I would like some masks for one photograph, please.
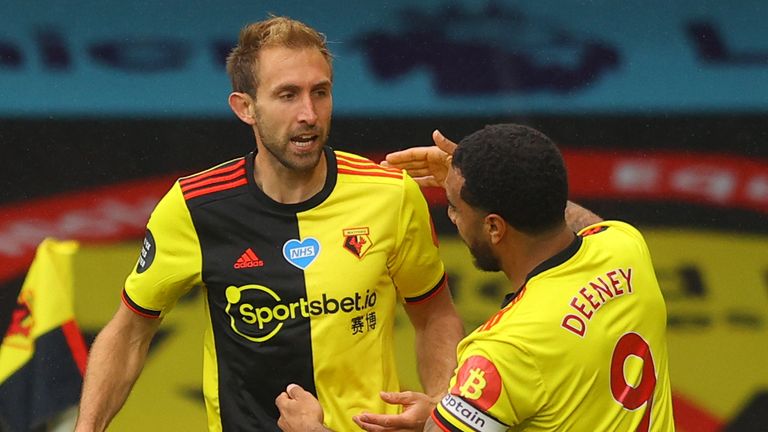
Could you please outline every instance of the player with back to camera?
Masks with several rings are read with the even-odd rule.
[[[444,185],[448,201],[448,214],[481,270],[504,272],[512,288],[499,311],[458,344],[458,367],[445,394],[423,429],[429,431],[674,431],[666,336],[666,309],[647,247],[641,233],[625,222],[603,220],[588,211],[567,201],[567,177],[562,157],[552,141],[534,128],[513,124],[491,125],[464,138],[457,146],[436,131],[432,136],[438,146],[409,149],[386,156],[389,165],[407,169],[423,185]],[[282,415],[278,423],[284,431],[323,431],[323,411],[311,395],[293,383],[275,401]],[[396,417],[385,415],[361,415],[355,421],[366,431],[386,431]],[[409,406],[430,404],[430,397],[413,392],[400,395]]]
[[[427,392],[439,396],[455,367],[455,348],[464,331],[451,299],[425,201],[416,183],[403,171],[382,167],[365,158],[327,147],[332,109],[332,61],[323,35],[300,22],[279,16],[244,27],[226,65],[234,87],[228,102],[236,116],[254,130],[256,151],[197,174],[178,179],[150,216],[139,263],[126,281],[119,310],[98,336],[91,350],[76,431],[103,431],[124,403],[145,362],[149,344],[162,320],[181,296],[195,286],[202,286],[205,299],[204,372],[203,383],[209,430],[275,431],[278,413],[273,400],[293,381],[320,397],[329,426],[338,430],[355,429],[352,417],[363,412],[382,412],[394,415],[411,429],[422,428],[431,408],[422,406],[405,409],[378,391],[400,391],[394,359],[393,317],[400,298],[415,330],[420,377]]]

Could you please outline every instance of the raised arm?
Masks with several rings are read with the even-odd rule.
[[[568,226],[572,231],[577,232],[590,225],[603,221],[603,219],[589,210],[568,200],[565,211],[565,219]]]
[[[76,428],[76,432],[103,431],[124,404],[144,365],[149,345],[161,321],[140,316],[121,303],[115,315],[99,334],[95,340],[90,351]]]
[[[382,161],[382,165],[406,170],[421,187],[442,187],[451,162],[451,156],[456,148],[457,144],[444,136],[439,130],[434,130],[432,137],[435,145],[426,147],[415,147],[387,154],[385,161]],[[587,209],[572,202],[568,201],[565,213],[566,222],[571,230],[577,232],[585,227],[604,220]]]

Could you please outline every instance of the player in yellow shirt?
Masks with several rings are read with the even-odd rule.
[[[430,431],[674,431],[666,336],[666,310],[646,245],[639,231],[624,222],[600,220],[571,204],[565,214],[596,222],[575,233],[563,217],[567,202],[567,182],[563,160],[553,143],[542,133],[522,125],[491,125],[466,137],[456,148],[439,134],[434,140],[446,150],[425,149],[389,158],[393,165],[406,165],[415,176],[429,176],[421,182],[442,182],[447,192],[449,215],[482,271],[504,271],[513,289],[496,314],[458,344],[458,368],[447,391],[423,429]],[[286,430],[310,430],[318,424],[313,400],[299,388],[292,385],[277,401],[283,416],[279,423]],[[377,431],[397,420],[397,416],[370,414],[355,419],[366,430]],[[428,397],[416,393],[400,394],[402,404],[415,405],[430,402]]]
[[[297,382],[319,396],[326,409],[328,424],[341,430],[355,428],[352,417],[364,411],[399,413],[402,407],[384,403],[378,390],[399,391],[394,358],[394,311],[402,302],[416,333],[420,376],[427,391],[438,395],[447,384],[455,364],[454,349],[464,330],[453,306],[426,203],[416,183],[402,170],[384,168],[363,157],[331,149],[327,144],[332,110],[332,61],[324,36],[303,23],[280,16],[246,26],[226,65],[234,86],[228,100],[235,115],[254,131],[256,151],[177,181],[151,214],[138,264],[126,281],[120,308],[95,341],[90,354],[76,431],[103,431],[124,402],[143,365],[149,345],[161,321],[179,299],[194,286],[201,286],[206,300],[203,387],[210,431],[277,431],[278,412],[273,401],[290,382]],[[409,410],[403,415],[416,425],[424,422],[431,409]]]

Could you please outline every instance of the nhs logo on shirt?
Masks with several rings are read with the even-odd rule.
[[[283,254],[286,260],[297,268],[304,270],[313,262],[320,252],[320,244],[315,238],[309,237],[301,241],[294,239],[288,240],[283,246]]]

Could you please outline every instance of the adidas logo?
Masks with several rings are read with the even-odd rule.
[[[234,264],[233,268],[238,269],[260,267],[264,265],[264,262],[255,254],[251,248],[248,248],[240,257]]]

